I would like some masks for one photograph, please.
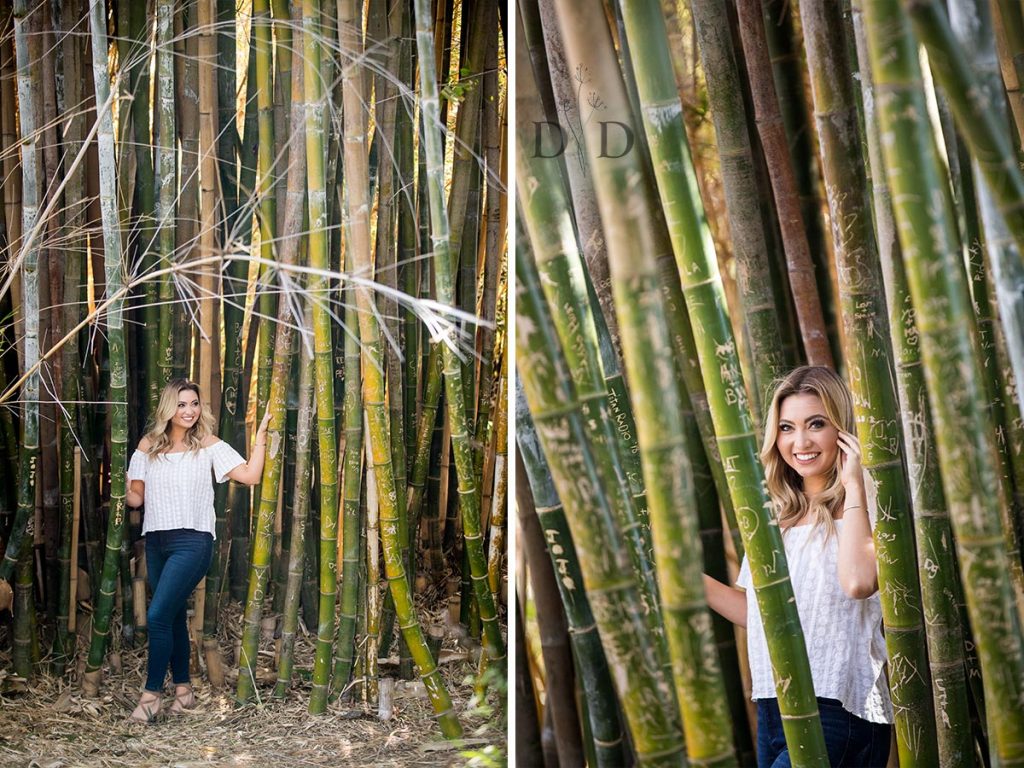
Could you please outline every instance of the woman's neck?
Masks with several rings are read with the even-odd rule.
[[[187,431],[183,428],[173,425],[172,426],[169,435],[172,445],[177,445],[184,442]]]
[[[821,476],[814,476],[816,477],[805,478],[803,485],[803,493],[810,499],[823,492],[827,489],[827,481],[825,477]]]

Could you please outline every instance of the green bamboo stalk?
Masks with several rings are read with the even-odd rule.
[[[578,237],[599,304],[621,367],[622,351],[612,297],[606,244],[581,133],[583,121],[593,114],[583,115],[577,107],[576,88],[590,87],[584,70],[570,71],[558,27],[554,3],[548,0],[522,4],[525,43],[529,48],[539,92],[543,103],[552,102],[545,110],[549,120],[557,121],[565,138],[564,165],[573,203]],[[549,82],[551,93],[543,86]],[[547,136],[537,134],[538,141]]]
[[[801,8],[822,161],[833,227],[848,364],[864,465],[877,487],[877,516],[874,529],[885,639],[891,664],[889,685],[894,707],[897,741],[901,763],[931,765],[937,761],[934,713],[931,700],[920,596],[906,478],[902,463],[903,450],[888,334],[879,331],[887,326],[887,313],[867,191],[851,77],[835,77],[836,66],[844,72],[847,63],[838,6]]]
[[[274,346],[270,318],[276,316],[276,300],[267,283],[270,267],[269,262],[273,260],[278,227],[277,220],[275,139],[272,26],[269,0],[254,0],[252,9],[253,27],[253,53],[255,60],[256,87],[258,118],[257,215],[260,237],[260,257],[265,261],[261,267],[261,282],[263,290],[259,294],[259,309],[261,316],[257,358],[258,368],[257,409],[262,412],[268,402]]]
[[[133,130],[136,160],[136,187],[138,195],[137,231],[142,271],[147,271],[155,267],[156,207],[157,186],[154,168],[152,126],[153,105],[150,96],[151,84],[150,75],[153,53],[152,46],[154,18],[150,13],[148,3],[126,4],[125,11],[128,15],[130,46],[119,44],[119,52],[128,54],[124,60],[132,65],[128,73],[132,97],[131,106],[131,126]],[[164,382],[160,380],[158,348],[155,343],[151,346],[145,344],[139,349],[145,362],[144,389],[144,409],[151,414],[155,407]],[[158,302],[159,286],[158,281],[150,281],[144,286],[140,311],[145,335],[158,333],[160,311]]]
[[[461,738],[462,727],[452,708],[451,700],[424,639],[412,601],[398,534],[397,502],[386,409],[380,331],[368,287],[356,285],[355,292],[359,313],[359,333],[362,350],[363,404],[369,438],[366,463],[372,463],[380,507],[381,536],[384,546],[385,571],[394,601],[400,627],[426,686],[442,733],[448,738]],[[368,209],[366,134],[365,122],[361,110],[361,89],[357,71],[350,67],[346,71],[344,92],[346,203],[352,236],[350,244],[356,273],[371,275]],[[343,54],[356,59],[362,54],[362,43],[353,32],[353,26],[358,17],[354,0],[348,0],[339,6],[339,36]],[[304,20],[314,12],[314,0],[304,0]],[[428,86],[424,84],[421,105],[428,100]],[[320,52],[316,49],[306,60],[318,61]],[[436,93],[436,83],[431,79],[429,86]],[[436,140],[436,134],[428,129],[425,133]],[[428,58],[423,55],[421,42],[421,63]],[[425,118],[428,128],[433,122]]]
[[[985,375],[985,404],[993,424],[997,425],[999,472],[1008,498],[1000,505],[1006,549],[1014,582],[1019,614],[1024,618],[1024,568],[1021,561],[1021,547],[1024,540],[1024,453],[1015,449],[1020,423],[1009,416],[1019,408],[1012,383],[1005,381],[1013,372],[1003,369],[1005,362],[1001,353],[1010,348],[1000,345],[998,298],[1005,297],[1006,318],[1004,323],[1009,335],[1019,337],[1024,328],[1014,321],[1014,304],[1024,307],[1024,265],[1000,215],[993,204],[988,186],[975,166],[974,174],[961,177],[959,188],[964,190],[964,205],[971,206],[970,216],[965,216],[977,240],[969,241],[968,256],[969,285],[977,328],[980,357]],[[999,75],[988,3],[965,2],[950,10],[950,26],[964,49],[979,86],[988,94],[994,109],[1006,125],[1010,122],[1002,92],[1003,83]],[[990,272],[996,282],[1017,283],[1017,296],[1010,294],[1004,289],[993,297]],[[985,225],[987,249],[981,245],[977,211],[980,207]],[[964,150],[964,174],[970,162]],[[974,179],[981,194],[975,200]],[[1024,369],[1024,357],[1016,362]]]
[[[989,101],[983,97],[987,94],[971,71],[962,47],[955,39],[945,10],[929,0],[903,0],[904,11],[910,17],[915,35],[928,51],[933,76],[946,93],[958,128],[992,193],[997,209],[1003,217],[1018,249],[1024,251],[1024,175],[1015,162],[1007,162],[1016,155],[1011,145],[1005,117],[991,108]]]
[[[499,41],[496,27],[491,27],[484,63],[482,140],[484,163],[483,170],[485,191],[484,228],[478,260],[482,265],[479,310],[483,318],[490,322],[477,328],[477,350],[482,359],[478,367],[477,439],[480,445],[485,445],[485,434],[492,409],[492,391],[495,362],[494,342],[495,334],[493,324],[496,320],[498,288],[508,261],[503,258],[505,232],[507,228],[507,200],[504,191],[507,181],[504,161],[506,128],[505,107],[500,98],[498,78]],[[477,457],[477,467],[483,461],[481,450]]]
[[[473,473],[472,449],[469,443],[461,365],[455,350],[446,343],[442,351],[448,414],[452,429],[452,445],[459,481],[459,498],[462,515],[465,546],[468,553],[476,598],[480,608],[486,649],[492,662],[505,658],[505,650],[486,578],[486,565],[480,528],[479,499]],[[439,111],[436,78],[432,67],[431,12],[427,0],[416,0],[417,41],[420,63],[421,109],[423,115],[428,188],[431,214],[431,237],[433,245],[437,299],[442,305],[455,306],[453,277],[454,267],[450,253],[448,217],[443,198],[444,181],[442,148],[437,133],[432,128],[437,122]]]
[[[327,297],[328,283],[318,274],[311,279],[310,291],[314,298],[313,317],[316,376],[315,374],[320,488],[320,593],[317,640],[314,662],[314,688],[309,707],[311,713],[322,713],[325,707],[334,633],[334,606],[336,598],[337,522],[338,495],[337,482],[337,444],[334,405],[334,357]],[[329,246],[326,233],[327,204],[324,171],[324,94],[320,77],[320,45],[319,2],[304,1],[302,7],[302,28],[306,138],[305,147],[308,172],[307,189],[310,228],[309,245],[310,264],[314,269],[329,270]]]
[[[244,126],[240,159],[239,189],[240,197],[247,196],[249,201],[239,209],[239,216],[231,231],[249,250],[252,236],[252,215],[258,208],[259,195],[256,185],[259,143],[257,96],[256,17],[250,16],[250,45]],[[250,528],[252,491],[249,486],[231,481],[228,493],[228,506],[231,531],[230,558],[230,592],[233,599],[244,601],[247,589],[250,554]],[[245,418],[252,375],[252,353],[245,349],[241,338],[242,320],[240,313],[237,329],[239,347],[234,358],[239,364],[235,393],[238,402],[234,411],[235,439],[244,447],[246,430]],[[234,288],[236,300],[240,305],[247,289],[248,262],[240,260],[228,273],[235,279],[227,283]],[[254,311],[249,328],[250,339],[255,339],[259,321]],[[230,382],[229,369],[225,368],[225,387]],[[229,327],[226,313],[225,320],[226,334]]]
[[[230,234],[239,204],[239,171],[238,167],[239,135],[236,124],[237,73],[236,58],[236,8],[233,0],[216,0],[217,88],[218,117],[217,134],[217,159],[224,210],[224,232]]]
[[[75,334],[62,349],[61,385],[64,419],[60,425],[61,540],[59,553],[57,630],[54,643],[54,673],[62,676],[66,664],[74,655],[74,638],[69,634],[71,537],[75,495],[74,466],[75,433],[78,427],[78,401],[82,400],[78,338]],[[65,225],[71,237],[64,259],[64,328],[74,328],[82,317],[82,305],[77,302],[79,286],[85,282],[84,261],[84,175],[69,168],[64,172],[69,175],[65,194],[66,206]],[[82,102],[82,41],[69,34],[64,41],[65,104],[77,105]],[[85,136],[84,114],[69,114],[65,136],[68,159],[77,156]],[[81,7],[76,3],[66,3],[64,10],[64,25],[67,29],[80,18]]]
[[[358,596],[360,548],[360,509],[363,420],[362,413],[359,331],[354,289],[350,282],[345,289],[345,308],[344,327],[346,331],[344,344],[345,360],[344,415],[345,450],[343,463],[342,584],[337,635],[337,648],[333,673],[333,688],[338,692],[347,685],[352,670]],[[352,251],[348,249],[346,255],[346,271],[354,271]]]
[[[936,450],[936,440],[920,354],[919,331],[903,265],[882,156],[882,146],[872,76],[860,2],[855,2],[853,8],[871,172],[876,232],[889,309],[889,327],[895,355],[896,382],[905,444],[909,485],[913,504],[924,622],[927,636],[938,749],[938,766],[972,766],[973,750],[959,605],[962,592],[957,575],[957,565],[951,544],[953,539]]]
[[[110,371],[109,398],[111,415],[110,504],[105,554],[99,591],[96,600],[91,643],[82,685],[88,695],[97,695],[113,605],[122,533],[124,523],[127,440],[126,364],[121,300],[115,300],[108,311],[107,332]],[[100,184],[106,289],[111,296],[116,296],[121,289],[122,249],[117,209],[113,124],[111,111],[107,104],[110,90],[107,55],[106,18],[103,4],[97,2],[90,7],[90,27],[92,43],[93,71],[97,105],[103,105],[97,117],[99,124],[97,139],[99,148]]]
[[[386,42],[387,53],[383,72],[392,73],[389,78],[377,73],[375,80],[375,102],[380,140],[384,148],[385,161],[379,165],[378,204],[375,247],[375,260],[382,285],[397,292],[399,286],[397,235],[397,223],[401,192],[401,177],[398,173],[400,153],[404,150],[398,145],[397,128],[398,97],[391,77],[399,76],[399,42],[402,32],[404,4],[395,0],[389,0],[387,8],[371,9],[370,15],[380,15]],[[403,375],[404,368],[400,353],[402,324],[399,306],[393,295],[382,294],[378,300],[385,329],[389,340],[386,346],[387,388],[392,458],[397,488],[404,489],[406,485],[406,430],[403,399],[404,391]],[[388,654],[393,635],[394,607],[390,592],[385,593],[378,651],[382,657]],[[409,542],[405,492],[398,495],[399,536],[401,542]],[[407,551],[402,558],[408,561]]]
[[[33,542],[31,536],[26,536],[22,539],[16,568],[13,627],[13,638],[11,654],[13,673],[27,680],[33,678],[33,647],[36,641],[35,634],[35,608],[33,592],[33,573],[34,553]]]
[[[289,549],[287,587],[284,601],[281,643],[277,680],[274,691],[274,698],[283,698],[291,685],[294,662],[294,646],[298,623],[299,596],[305,556],[306,520],[308,514],[311,472],[310,444],[315,405],[313,401],[313,358],[306,343],[300,342],[298,398],[298,422],[296,431],[293,522]],[[311,323],[311,308],[307,305],[302,327],[309,327]]]
[[[566,578],[564,566],[556,573],[548,547],[547,531],[542,530],[522,454],[516,453],[516,503],[519,524],[517,536],[519,564],[523,564],[529,581],[533,620],[540,638],[545,690],[544,711],[553,728],[559,764],[583,765],[585,760],[591,765],[607,764],[607,750],[601,750],[600,756],[588,721],[580,721],[588,716],[581,701],[577,704],[577,691],[584,691],[589,681],[585,676],[584,665],[574,663],[579,656],[566,616],[567,610],[557,583]],[[625,764],[617,713],[614,709],[615,699],[603,654],[599,645],[594,649],[604,666],[604,676],[609,688],[607,708],[611,704],[613,721],[610,725],[616,729],[619,764]],[[525,592],[526,578],[519,572],[516,605],[522,611],[519,595]],[[519,643],[526,639],[521,627],[528,622],[520,611],[517,624]],[[527,665],[526,675],[529,679],[534,673],[531,665]],[[585,692],[583,698],[594,700],[592,692]],[[536,436],[530,425],[531,439],[536,445]],[[535,710],[535,701],[530,699],[529,707]],[[517,715],[516,731],[518,736],[520,726]],[[523,754],[520,746],[516,757]],[[523,401],[523,414],[527,412]]]
[[[39,374],[32,374],[25,383],[22,396],[25,406],[19,460],[19,482],[18,505],[0,568],[0,580],[9,581],[22,554],[22,539],[33,539],[28,530],[35,508],[35,488],[39,446]],[[40,138],[36,131],[34,108],[19,109],[20,120],[22,185],[21,232],[28,233],[34,229],[39,210],[40,192],[38,184],[38,168],[37,145]],[[38,360],[39,310],[38,241],[33,241],[22,259],[22,314],[25,325],[22,361],[26,371]],[[19,1],[13,11],[18,100],[21,105],[36,104],[32,89],[30,39],[33,28],[26,3]]]
[[[883,146],[905,265],[919,324],[927,387],[934,413],[944,487],[960,555],[960,567],[985,683],[986,708],[995,755],[1001,764],[1017,764],[1023,759],[1024,714],[1017,703],[1024,680],[1024,651],[1001,532],[994,429],[981,404],[983,381],[973,330],[970,303],[942,166],[929,128],[916,48],[896,7],[871,2],[865,6],[869,32],[871,62],[880,96],[879,109],[883,134],[890,137]]]
[[[155,172],[158,191],[155,210],[156,228],[156,256],[159,269],[167,269],[174,257],[177,220],[177,155],[175,121],[175,90],[173,36],[173,4],[167,0],[159,0],[156,9],[156,125]],[[169,274],[160,279],[158,292],[159,308],[159,327],[157,339],[158,370],[159,382],[165,382],[173,378],[173,322],[172,317],[174,292]]]
[[[452,173],[452,184],[448,209],[451,225],[448,256],[451,262],[451,275],[456,274],[460,264],[462,236],[466,219],[471,172],[475,164],[475,158],[470,149],[474,146],[480,109],[480,87],[474,87],[459,110],[455,141],[456,150]],[[418,426],[406,507],[408,519],[412,525],[419,519],[428,467],[430,435],[435,422],[445,366],[441,346],[435,342],[430,344],[429,360],[424,368],[426,379],[420,419]],[[485,30],[494,24],[491,20],[493,5],[485,2],[475,11],[470,33],[471,49],[467,56],[470,69],[482,62],[486,40]],[[429,204],[429,195],[424,195],[421,186],[422,204]],[[421,158],[427,153],[421,149]]]
[[[978,208],[984,230],[985,250],[979,249],[979,256],[987,255],[1004,332],[1010,365],[1017,382],[1024,381],[1024,263],[1020,256],[1020,250],[1012,236],[978,164],[973,162],[972,169],[977,195]],[[991,110],[1005,122],[1008,118],[1001,95],[1002,83],[996,70],[995,53],[992,44],[992,25],[985,6],[971,3],[963,7],[957,6],[951,9],[950,22],[968,57],[979,87],[988,99]],[[1014,399],[1008,391],[1005,399],[1006,408],[1012,408]],[[1022,452],[1016,451],[1010,460],[1019,463]],[[1013,105],[1013,95],[1008,93],[1010,100]]]
[[[494,429],[495,459],[494,484],[495,488],[490,509],[490,522],[491,530],[488,559],[488,582],[495,604],[499,605],[502,565],[505,555],[505,521],[507,500],[508,386],[507,374],[508,358],[508,349],[506,345],[496,392],[497,400],[497,410]]]
[[[262,477],[250,569],[249,586],[245,605],[236,694],[236,701],[244,704],[252,699],[256,691],[256,666],[263,606],[266,598],[270,573],[272,543],[272,526],[278,503],[278,494],[283,466],[286,388],[291,369],[292,341],[291,319],[287,303],[282,303],[277,325],[278,331],[275,339],[274,360],[268,405],[271,418],[267,432],[267,454]]]
[[[409,523],[410,536],[416,536],[426,489],[426,484],[431,456],[430,445],[437,418],[443,381],[442,374],[442,361],[440,349],[436,343],[432,343],[423,370],[422,397],[419,408],[420,414],[416,434],[415,448],[412,454],[412,466],[409,475],[406,507]]]
[[[293,27],[298,28],[297,18],[292,18],[289,10],[290,0],[270,0],[270,9],[273,20],[274,56],[273,83],[273,123],[274,141],[273,154],[275,166],[289,152],[289,125],[293,50],[297,49],[298,43],[292,40]],[[275,232],[282,232],[284,216],[283,210],[286,191],[275,177],[273,194],[276,199],[275,208],[276,219]]]
[[[262,610],[268,587],[273,534],[272,527],[278,505],[278,498],[284,462],[287,392],[292,366],[292,329],[298,322],[288,302],[280,302],[276,325],[266,321],[262,326],[264,332],[275,326],[274,364],[270,381],[268,407],[271,417],[267,433],[267,454],[261,484],[244,619],[236,698],[243,703],[249,701],[255,693],[255,667],[258,648]],[[294,139],[288,157],[287,195],[283,231],[287,236],[282,239],[278,247],[280,263],[287,265],[296,263],[299,257],[301,234],[304,230],[305,181],[308,158],[303,122],[298,119],[303,110],[301,104],[295,104],[293,118]],[[303,87],[302,72],[295,75],[295,90]],[[321,478],[322,487],[329,482],[329,475]],[[313,296],[315,286],[311,284],[310,291]],[[315,227],[309,228],[312,239]],[[333,414],[332,405],[327,412]]]
[[[630,446],[624,444],[611,419],[610,396],[600,358],[597,334],[572,225],[570,203],[565,193],[557,161],[534,155],[531,146],[534,122],[544,119],[524,49],[516,61],[524,75],[517,85],[517,170],[519,198],[545,296],[586,420],[592,427],[591,447],[601,470],[611,480],[609,501],[621,529],[627,538],[632,563],[638,578],[645,615],[665,661],[668,657],[658,595],[658,581],[652,556],[651,528],[647,508],[634,503],[633,493],[644,493],[643,477],[627,477],[625,457]],[[639,456],[636,452],[633,471],[639,470]],[[616,398],[619,408],[626,401]],[[638,487],[630,488],[630,480]]]
[[[665,259],[659,257],[659,281],[666,286],[681,275],[689,320],[698,333],[695,341],[723,465],[730,468],[730,490],[754,577],[755,592],[768,630],[769,650],[775,671],[783,720],[794,763],[821,764],[825,753],[810,677],[810,672],[777,526],[771,525],[756,444],[717,267],[710,255],[706,225],[698,214],[696,186],[680,116],[682,111],[673,89],[672,99],[658,114],[645,109],[645,129],[659,116],[658,125],[672,133],[664,140],[650,142],[657,155],[658,180],[678,266],[678,277],[665,273]],[[666,253],[656,205],[648,192],[651,182],[631,152],[618,159],[599,158],[601,139],[598,126],[592,123],[585,132],[588,153],[594,166],[595,184],[603,220],[617,222],[607,233],[613,270],[625,282],[635,252]],[[586,60],[602,88],[601,96],[610,116],[630,126],[633,121],[622,81],[615,69],[608,32],[593,9],[583,5],[557,7],[570,62]],[[656,57],[662,72],[668,72],[661,85],[673,83],[663,26],[659,33],[643,37],[645,58]],[[638,214],[627,219],[614,213],[625,205]],[[595,40],[607,54],[594,57]],[[680,320],[669,319],[674,333]]]
[[[377,471],[371,461],[367,461],[366,476],[365,558],[366,566],[365,592],[366,620],[365,632],[362,643],[363,647],[364,670],[362,692],[364,711],[376,709],[379,693],[379,654],[382,599],[380,588],[380,504],[378,498]],[[370,432],[368,415],[364,413],[364,444],[372,447],[372,436]]]
[[[599,473],[587,439],[578,399],[569,380],[540,290],[525,236],[516,237],[517,369],[528,408],[516,408],[523,414],[531,413],[552,481],[572,531],[577,556],[573,560],[581,570],[594,619],[640,764],[679,764],[685,750],[677,706],[663,704],[674,695],[642,612],[638,585],[629,560],[628,551],[603,489],[609,480]],[[539,509],[546,511],[553,492],[542,493],[539,484],[542,473],[530,474]],[[519,444],[526,457],[530,449],[523,443],[528,430],[522,429]],[[555,542],[564,545],[568,537]]]
[[[757,185],[740,73],[730,31],[726,4],[721,0],[697,0],[691,6],[711,110],[722,171],[722,181],[733,248],[736,260],[738,289],[744,298],[744,322],[749,332],[752,358],[754,363],[751,406],[755,423],[760,423],[761,404],[771,384],[782,372],[785,364],[780,327],[769,268],[770,247],[764,227],[765,211]],[[670,78],[661,84],[661,94],[676,94],[671,62],[660,74]],[[641,69],[646,68],[647,56],[637,56],[632,62],[639,86],[643,90]],[[628,29],[631,3],[622,3]],[[657,155],[656,138],[650,140],[652,152]]]

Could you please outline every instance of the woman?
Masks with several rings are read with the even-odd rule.
[[[182,379],[171,380],[162,392],[150,429],[142,438],[129,464],[126,503],[133,508],[146,504],[143,527],[148,578],[153,594],[147,613],[149,640],[148,672],[145,687],[131,718],[139,722],[153,722],[160,711],[167,668],[170,664],[175,691],[171,712],[180,712],[195,705],[189,672],[190,651],[186,617],[186,601],[209,567],[215,535],[214,493],[210,472],[221,483],[228,478],[252,486],[261,479],[265,456],[269,411],[256,432],[252,456],[248,462],[231,447],[214,435],[214,419],[201,399],[198,384]]]
[[[801,366],[784,378],[775,392],[768,414],[761,454],[769,493],[781,530],[830,761],[833,766],[886,766],[893,714],[884,672],[886,653],[882,635],[875,552],[859,444],[853,433],[855,427],[852,396],[844,381],[829,368]],[[758,717],[758,765],[777,768],[791,765],[780,717],[764,631],[756,599],[748,599],[746,591],[752,584],[749,562],[744,557],[736,590],[705,575],[705,585],[709,606],[724,617],[748,629],[748,652]]]

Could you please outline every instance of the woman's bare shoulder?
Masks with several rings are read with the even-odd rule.
[[[204,437],[202,441],[202,447],[207,448],[211,447],[221,442],[220,438],[215,435],[209,435]]]
[[[148,436],[143,436],[140,441],[138,445],[138,450],[144,453],[148,451],[152,444]]]

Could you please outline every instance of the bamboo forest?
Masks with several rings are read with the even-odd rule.
[[[517,519],[515,745],[519,765],[756,765],[759,757],[747,632],[708,608],[707,576],[730,587],[745,557],[767,648],[784,745],[793,766],[829,766],[824,712],[809,659],[840,652],[840,634],[804,634],[761,449],[774,412],[773,383],[799,365],[833,369],[849,389],[873,518],[865,535],[877,568],[883,695],[892,701],[890,766],[1024,766],[1024,425],[1019,384],[1024,380],[1024,72],[1024,9],[1018,1],[989,0],[516,0],[515,11],[515,509]]]
[[[498,765],[505,749],[506,643],[507,370],[506,7],[495,0],[187,0],[9,0],[0,4],[0,154],[4,208],[0,223],[0,599],[0,764],[94,765],[221,764],[335,765],[341,760],[396,766],[435,750],[440,758]],[[156,586],[147,580],[146,504],[130,506],[129,460],[154,422],[165,383],[191,379],[220,439],[263,471],[249,484],[215,478],[213,556],[187,606],[193,698],[187,717],[152,717],[140,698]],[[143,730],[127,718],[137,699],[153,728]]]

